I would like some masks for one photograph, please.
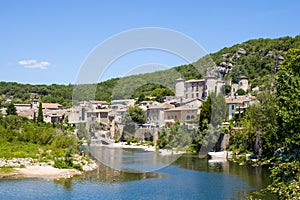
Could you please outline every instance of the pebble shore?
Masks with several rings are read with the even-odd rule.
[[[18,158],[6,159],[0,158],[0,168],[13,168],[13,172],[4,173],[0,174],[0,178],[4,179],[7,178],[42,178],[61,179],[72,178],[73,176],[80,175],[85,171],[90,171],[95,169],[99,166],[92,160],[88,159],[83,159],[83,157],[75,154],[74,159],[74,164],[82,163],[82,171],[74,169],[59,169],[53,167],[54,161],[44,162],[40,162],[36,159],[30,158]]]

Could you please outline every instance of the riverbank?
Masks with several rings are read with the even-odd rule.
[[[31,178],[37,178],[58,179],[62,179],[71,178],[74,176],[80,175],[84,172],[93,170],[97,168],[98,166],[95,161],[83,157],[76,154],[73,158],[74,158],[74,164],[82,164],[81,170],[75,169],[60,169],[53,167],[54,161],[44,162],[40,162],[36,159],[28,158],[15,158],[7,160],[8,159],[0,159],[0,174],[0,179],[8,179]]]
[[[131,149],[142,149],[146,151],[156,151],[155,145],[154,147],[153,145],[141,144],[133,143],[129,144],[126,142],[116,142],[118,143],[103,144],[93,144],[93,145],[91,144],[90,146],[102,146],[110,148],[114,148]]]
[[[157,152],[161,154],[162,155],[174,155],[183,154],[187,152],[185,151],[180,151],[173,149],[174,150],[168,149],[157,149],[155,146],[151,145],[131,143],[132,144],[127,144],[127,142],[119,142],[117,143],[113,143],[106,145],[90,145],[93,146],[102,146],[110,148],[114,148],[129,149],[139,149],[150,152]]]

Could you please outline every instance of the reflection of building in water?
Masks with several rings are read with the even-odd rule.
[[[166,156],[156,152],[147,152],[143,150],[139,149],[131,149],[113,148],[112,149],[113,145],[109,147],[101,146],[87,146],[86,148],[92,157],[101,163],[111,168],[117,169],[122,171],[131,172],[146,172],[158,170],[169,165],[171,163],[172,163],[182,155],[177,154]]]

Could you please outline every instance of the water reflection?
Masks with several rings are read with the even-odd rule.
[[[12,181],[0,181],[0,189],[1,199],[33,199],[72,199],[76,200],[83,199],[161,199],[244,199],[250,192],[265,187],[269,182],[269,174],[266,169],[258,167],[254,168],[246,166],[239,166],[233,163],[228,162],[220,163],[210,163],[205,159],[201,159],[196,155],[183,155],[170,165],[155,172],[136,172],[122,171],[111,168],[101,164],[98,169],[85,173],[81,176],[75,177],[72,179],[64,179],[52,181],[40,179],[28,179]],[[148,162],[150,160],[144,159],[138,161],[136,155],[129,151],[122,155],[126,157],[124,166],[132,165],[135,170],[138,166]],[[273,196],[268,196],[263,199],[277,199]],[[38,190],[35,188],[38,184]]]
[[[155,152],[147,152],[141,149],[130,149],[112,148],[103,146],[99,147],[91,146],[89,147],[84,147],[89,151],[90,155],[100,162],[109,167],[123,171],[132,172],[146,172],[155,171],[165,167],[169,165],[178,159],[182,155],[175,154],[167,155],[163,155],[159,153]]]
[[[265,188],[268,184],[272,183],[270,181],[269,175],[270,177],[270,172],[266,169],[260,166],[256,167],[248,166],[241,166],[231,162],[211,162],[211,163],[206,159],[200,159],[195,155],[184,155],[174,162],[174,165],[178,166],[178,167],[191,170],[195,170],[207,172],[212,172],[228,174],[234,174],[236,175],[243,180],[258,188]]]
[[[123,182],[140,180],[154,178],[162,178],[166,177],[162,174],[157,172],[136,172],[132,173],[132,172],[118,170],[113,168],[111,168],[100,163],[98,163],[99,167],[93,171],[85,172],[83,175],[75,177],[68,179],[60,179],[54,180],[54,183],[57,184],[63,185],[65,189],[70,190],[72,189],[72,182],[89,180],[90,181],[100,182],[117,183]]]
[[[100,164],[100,166],[95,170],[86,173],[82,176],[79,178],[82,179],[99,180],[107,182],[119,182],[132,181],[145,179],[154,178],[161,178],[165,177],[161,174],[156,172],[141,172],[137,173],[137,172],[132,173],[132,172],[116,170],[116,169],[105,166]]]

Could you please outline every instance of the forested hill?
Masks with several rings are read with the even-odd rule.
[[[300,45],[300,36],[296,36],[295,38],[290,37],[286,37],[275,39],[256,39],[247,41],[241,44],[237,44],[229,48],[224,48],[217,52],[210,55],[214,61],[218,65],[219,70],[225,71],[229,68],[231,68],[229,77],[232,77],[233,82],[237,82],[237,77],[244,75],[248,77],[253,87],[256,85],[261,85],[265,80],[266,76],[276,72],[280,68],[279,66],[286,54],[289,49],[299,47]]]
[[[196,62],[192,64],[175,67],[167,70],[144,74],[130,76],[121,78],[114,78],[97,84],[97,88],[95,96],[96,100],[106,100],[127,98],[151,95],[158,95],[170,94],[174,88],[175,79],[182,77],[186,79],[198,79],[203,77],[207,68],[214,66],[213,61],[216,65],[213,71],[219,71],[226,78],[232,78],[233,82],[237,82],[237,77],[243,75],[248,76],[249,80],[253,87],[257,85],[262,85],[271,73],[275,73],[280,67],[280,62],[284,59],[285,55],[290,48],[294,48],[300,46],[300,35],[294,38],[288,37],[273,39],[256,39],[247,41],[241,44],[237,44],[231,47],[224,48],[217,52],[206,56],[200,59]],[[14,103],[27,103],[31,101],[31,98],[38,98],[45,102],[57,102],[67,107],[71,106],[72,96],[74,85],[36,85],[0,82],[0,101],[2,105],[4,100],[12,97]],[[165,90],[161,90],[156,88],[170,88]]]

